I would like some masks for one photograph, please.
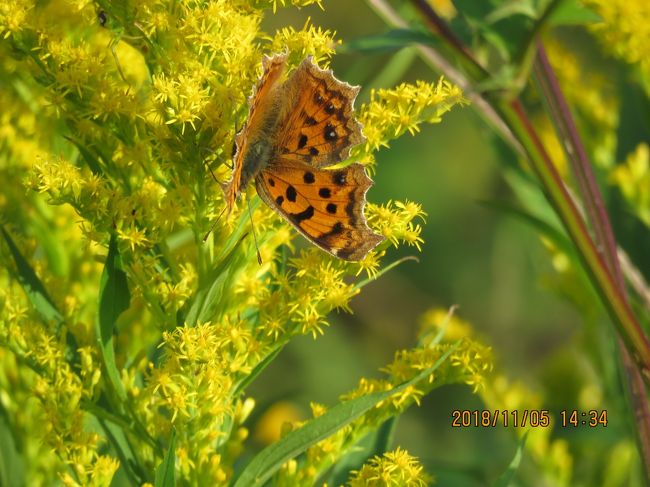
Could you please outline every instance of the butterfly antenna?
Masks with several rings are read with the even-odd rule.
[[[210,234],[214,229],[216,225],[219,221],[227,208],[227,206],[224,206],[224,207],[218,216],[214,221],[211,226],[208,232],[204,235],[203,239],[202,239],[204,243],[206,242]]]
[[[126,78],[122,69],[121,64],[118,57],[116,47],[120,41],[120,37],[113,37],[110,41],[108,46],[114,59],[118,73],[125,84],[130,87],[130,85]],[[101,24],[101,17],[100,22]]]
[[[222,184],[216,177],[216,176],[211,168],[209,164],[206,164],[207,167],[215,182],[221,185]]]
[[[253,221],[252,217],[252,213],[250,205],[250,200],[247,199],[247,204],[248,208],[249,216],[251,223],[252,232],[254,240],[255,246],[256,246],[257,258],[259,265],[262,265],[262,260],[257,239]]]

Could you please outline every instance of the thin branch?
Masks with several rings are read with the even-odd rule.
[[[650,382],[650,342],[641,328],[624,295],[620,291],[618,279],[613,278],[603,254],[598,250],[587,229],[585,222],[577,206],[571,198],[564,183],[540,139],[520,100],[516,99],[511,101],[501,100],[493,108],[509,126],[525,150],[532,167],[541,182],[549,201],[562,221],[575,246],[592,281],[619,332],[632,351],[646,382]],[[467,65],[481,67],[469,49],[458,47],[463,45],[451,30],[435,28],[434,33],[441,35],[448,44],[453,47]],[[411,0],[414,4],[427,19],[427,25],[436,26],[443,22],[432,8],[424,6],[422,0]]]
[[[573,171],[577,180],[589,221],[595,232],[595,240],[600,244],[598,249],[600,254],[605,258],[609,269],[623,294],[625,293],[625,286],[624,281],[617,258],[616,245],[610,222],[590,162],[574,121],[573,117],[550,64],[543,45],[539,41],[537,59],[535,63],[535,71],[543,87],[548,101],[556,115],[555,120],[560,123],[560,138],[566,150]]]
[[[594,231],[598,251],[605,262],[623,300],[628,301],[624,278],[622,274],[615,239],[605,207],[593,170],[572,115],[547,56],[542,43],[538,41],[537,50],[537,58],[534,65],[535,73],[554,119],[559,138],[563,145],[577,182],[587,214],[587,219]],[[634,363],[624,343],[619,339],[618,343],[630,399],[637,427],[637,437],[643,459],[646,483],[650,482],[650,410],[641,373]],[[639,325],[639,333],[644,334]]]
[[[618,251],[618,258],[623,272],[629,284],[635,291],[642,301],[646,309],[650,310],[650,287],[642,274],[634,265],[625,251],[619,248]]]

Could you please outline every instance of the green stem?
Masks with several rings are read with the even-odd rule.
[[[505,119],[526,150],[531,166],[542,184],[548,200],[554,208],[576,248],[585,268],[611,317],[642,370],[647,383],[650,369],[650,343],[644,334],[631,309],[590,236],[584,221],[569,194],[563,182],[519,100],[506,103],[502,103],[500,107]]]
[[[537,58],[535,64],[535,73],[547,105],[551,112],[559,140],[563,142],[566,154],[576,178],[588,219],[594,231],[598,249],[624,300],[629,303],[624,280],[618,256],[615,238],[593,170],[575,123],[570,109],[564,97],[558,81],[547,57],[543,44],[539,42],[537,48]],[[643,379],[639,370],[633,366],[633,361],[623,343],[619,340],[623,370],[626,374],[622,381],[627,385],[628,393],[634,411],[637,428],[637,440],[644,460],[646,484],[650,484],[650,406],[644,395]]]
[[[607,264],[599,253],[587,230],[585,223],[580,214],[519,100],[493,102],[493,107],[524,148],[533,169],[542,184],[548,200],[552,205],[577,249],[583,264],[616,327],[640,368],[647,385],[650,381],[650,343],[642,330],[618,285],[617,281],[608,269]],[[466,66],[471,66],[470,75],[477,81],[484,79],[483,68],[473,55],[444,23],[427,2],[421,0],[411,0],[415,7],[419,10],[434,33],[440,35],[447,44],[451,46]]]

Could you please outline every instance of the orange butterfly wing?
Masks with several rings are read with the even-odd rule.
[[[360,88],[337,80],[330,71],[322,70],[308,56],[290,76],[282,87],[284,98],[295,102],[285,104],[279,116],[279,129],[275,152],[284,160],[305,162],[316,167],[325,167],[347,159],[351,148],[365,140],[361,131],[362,125],[353,117],[353,105]]]
[[[257,192],[263,200],[280,214],[313,243],[335,256],[345,260],[355,261],[360,260],[371,250],[382,241],[383,237],[374,233],[367,225],[364,215],[365,195],[372,183],[361,164],[354,164],[338,170],[318,170],[301,162],[279,159],[260,172],[256,179]]]
[[[283,73],[287,55],[282,54],[269,57],[264,55],[263,62],[263,72],[249,100],[250,107],[247,121],[235,138],[236,151],[233,163],[233,171],[230,181],[223,185],[226,203],[229,210],[232,208],[241,190],[248,182],[251,175],[250,161],[246,159],[251,149],[264,135],[264,127],[277,117],[273,112],[277,111],[278,90],[282,87],[278,82]]]
[[[249,118],[236,138],[236,151],[232,178],[224,187],[227,207],[232,208],[237,197],[250,178],[255,178],[258,193],[263,200],[285,218],[313,243],[337,257],[350,261],[360,260],[384,239],[368,227],[364,216],[365,194],[372,183],[361,164],[353,164],[344,168],[330,171],[321,169],[347,159],[353,146],[364,141],[360,123],[354,118],[353,105],[359,89],[336,79],[331,72],[320,69],[310,58],[305,59],[283,84],[279,83],[286,61],[286,54],[263,58],[264,71],[250,100]]]

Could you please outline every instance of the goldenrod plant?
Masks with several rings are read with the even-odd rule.
[[[648,259],[633,239],[648,237],[650,190],[646,125],[625,139],[630,99],[648,101],[647,29],[642,2],[557,0],[488,1],[478,5],[472,0],[350,1],[360,22],[373,16],[384,24],[375,32],[341,38],[326,19],[340,4],[323,0],[115,0],[0,0],[0,485],[132,486],[292,486],[557,485],[639,485],[650,473],[650,419],[646,388],[650,371]],[[453,308],[430,308],[410,346],[390,344],[392,358],[373,363],[374,374],[353,370],[330,401],[264,397],[259,391],[269,373],[294,344],[314,339],[316,347],[346,322],[371,283],[375,286],[427,254],[427,209],[415,195],[371,189],[364,209],[369,228],[385,240],[356,263],[339,259],[310,244],[260,199],[251,183],[229,212],[221,185],[231,177],[236,135],[245,123],[266,56],[285,55],[288,76],[308,57],[323,70],[338,66],[339,55],[359,61],[357,68],[335,73],[339,80],[363,86],[354,109],[365,138],[337,168],[359,162],[377,182],[389,168],[382,158],[396,152],[400,171],[431,180],[431,147],[418,161],[402,159],[395,147],[405,138],[416,142],[431,123],[438,129],[459,112],[476,111],[488,123],[503,160],[503,176],[518,204],[491,201],[488,205],[531,225],[551,265],[544,277],[547,288],[571,301],[585,321],[585,347],[575,346],[574,410],[617,410],[615,434],[589,450],[557,426],[566,419],[550,390],[513,378],[501,364],[494,374],[493,349],[476,315],[464,322]],[[512,448],[485,468],[472,466],[468,448],[459,448],[455,466],[431,460],[430,451],[441,442],[431,433],[424,444],[408,441],[409,414],[423,404],[428,416],[454,421],[448,409],[427,407],[427,400],[438,393],[454,395],[454,384],[461,385],[494,421],[504,412],[537,411],[548,424],[500,424]],[[634,90],[620,94],[608,76],[594,70],[563,41],[576,29],[610,58]],[[373,76],[364,75],[362,59],[385,56]],[[635,228],[616,224],[613,211],[633,216]],[[485,276],[459,271],[456,282],[483,281]],[[469,180],[474,161],[455,161]],[[400,305],[390,291],[381,298],[387,307]],[[271,422],[277,433],[250,435]],[[337,361],[339,350],[329,351],[328,360]],[[297,375],[281,379],[300,386]],[[407,424],[402,437],[399,418]]]
[[[2,485],[111,485],[261,485],[267,478],[277,485],[304,485],[316,481],[350,452],[360,440],[443,383],[474,381],[489,369],[489,351],[476,361],[462,358],[481,346],[469,340],[453,345],[425,344],[397,354],[383,381],[365,380],[331,409],[313,404],[314,420],[291,426],[291,431],[265,450],[267,462],[250,460],[247,419],[256,405],[247,388],[296,335],[320,336],[329,324],[328,314],[335,309],[351,311],[349,302],[364,286],[398,262],[388,247],[406,244],[420,248],[423,210],[414,202],[374,202],[368,206],[368,221],[388,240],[359,263],[346,263],[313,248],[293,248],[295,232],[248,192],[254,210],[250,216],[245,204],[218,220],[225,203],[217,180],[227,180],[235,132],[248,112],[247,99],[259,75],[263,56],[285,51],[291,69],[308,56],[326,68],[339,43],[332,32],[307,23],[302,29],[285,28],[266,34],[259,24],[279,8],[320,2],[206,1],[202,2],[3,2],[0,6],[2,139],[2,323],[0,327],[3,430],[11,441],[2,444]],[[407,131],[414,133],[422,122],[438,122],[446,111],[465,102],[460,89],[443,80],[378,90],[358,110],[368,140],[353,153],[354,160],[372,166],[374,152]],[[350,476],[356,482],[389,461],[406,469],[390,475],[412,477],[411,486],[427,477],[407,453],[397,449]]]

